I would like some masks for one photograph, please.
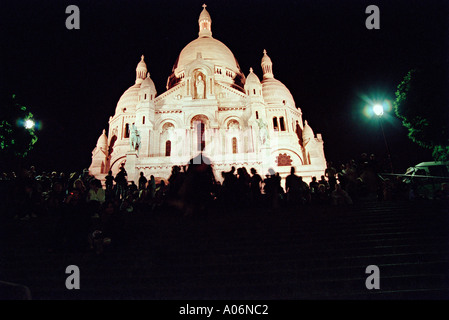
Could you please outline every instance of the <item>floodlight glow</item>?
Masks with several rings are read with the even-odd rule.
[[[384,112],[383,107],[382,105],[378,104],[377,104],[373,106],[373,112],[378,116],[382,116]]]
[[[33,120],[29,119],[27,119],[24,123],[24,127],[27,129],[31,129],[35,126],[35,122]]]

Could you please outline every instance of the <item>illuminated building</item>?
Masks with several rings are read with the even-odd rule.
[[[110,169],[116,175],[121,165],[125,166],[129,180],[137,181],[140,172],[162,179],[168,178],[174,165],[185,165],[201,152],[212,162],[216,178],[220,180],[222,171],[229,171],[231,167],[254,168],[264,176],[270,168],[284,177],[290,173],[291,165],[307,181],[313,176],[323,176],[326,164],[321,134],[315,135],[307,121],[303,121],[302,112],[296,105],[292,95],[285,85],[274,77],[272,60],[264,49],[261,64],[263,77],[261,82],[251,67],[246,77],[242,71],[234,55],[228,47],[212,36],[212,20],[204,5],[198,21],[199,27],[198,38],[192,41],[181,51],[167,80],[166,91],[158,95],[143,55],[137,66],[135,83],[123,93],[117,104],[114,115],[109,118],[109,132],[103,131],[92,153],[92,163],[88,171],[101,180]],[[147,60],[150,67],[154,60]]]

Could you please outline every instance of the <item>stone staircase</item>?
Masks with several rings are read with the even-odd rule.
[[[160,212],[156,214],[135,213],[127,215],[124,230],[126,241],[119,246],[107,248],[100,256],[89,250],[79,252],[49,251],[44,239],[50,225],[42,218],[18,222],[9,222],[1,241],[6,245],[0,262],[1,280],[25,285],[29,288],[33,299],[77,299],[240,300],[377,299],[449,299],[449,211],[446,205],[435,202],[380,202],[372,200],[362,200],[349,207],[305,206],[297,210],[286,210],[276,213],[261,209],[230,213],[211,213],[206,216],[185,216]],[[65,288],[66,267],[73,264],[80,268],[80,290],[69,290]],[[365,268],[374,264],[380,268],[380,289],[367,290]]]

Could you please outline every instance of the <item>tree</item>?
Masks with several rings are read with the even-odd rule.
[[[24,158],[28,156],[34,145],[37,141],[37,137],[34,126],[26,127],[25,128],[26,120],[33,121],[33,114],[17,101],[16,95],[12,95],[1,99],[0,110],[0,160],[3,166],[10,166],[18,163]]]
[[[448,82],[446,70],[441,64],[434,64],[423,68],[410,70],[398,86],[394,103],[395,114],[402,120],[402,124],[408,129],[408,137],[414,142],[424,148],[432,150],[432,154],[435,161],[445,161],[449,160],[449,109],[447,88]]]

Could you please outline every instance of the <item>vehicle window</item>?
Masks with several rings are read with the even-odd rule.
[[[432,166],[428,168],[431,176],[447,177],[448,175],[447,169],[446,166]]]
[[[427,175],[425,170],[423,169],[418,169],[417,171],[416,169],[415,175],[421,175],[425,176]]]

